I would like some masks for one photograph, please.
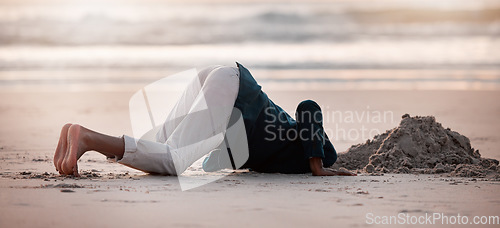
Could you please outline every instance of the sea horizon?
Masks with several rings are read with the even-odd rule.
[[[407,90],[500,90],[500,3],[496,1],[408,1],[404,0],[350,1],[337,0],[308,2],[258,1],[218,1],[214,3],[203,1],[188,2],[172,1],[64,1],[56,0],[44,1],[22,0],[0,2],[0,88],[5,89],[28,89],[38,86],[89,89],[128,90],[119,86],[146,84],[181,71],[211,65],[233,65],[237,61],[248,67],[262,84],[270,89],[368,90],[402,89]]]

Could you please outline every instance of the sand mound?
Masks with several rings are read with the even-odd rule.
[[[420,116],[412,117],[405,113],[399,126],[380,135],[375,136],[373,140],[368,140],[367,143],[355,145],[348,149],[346,153],[339,154],[338,161],[335,163],[334,168],[345,168],[351,170],[363,171],[369,173],[423,173],[427,174],[444,173],[448,173],[452,176],[471,177],[482,177],[499,175],[500,170],[498,160],[485,158],[481,158],[479,151],[471,147],[470,141],[467,137],[460,134],[447,128],[443,128],[441,124],[437,122],[433,116],[419,117]]]

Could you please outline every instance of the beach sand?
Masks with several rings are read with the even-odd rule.
[[[62,90],[50,91],[0,91],[0,227],[115,227],[174,227],[366,227],[371,213],[375,216],[397,216],[399,212],[414,216],[436,215],[455,216],[469,216],[469,222],[473,222],[473,216],[500,216],[500,201],[498,197],[500,181],[477,178],[455,178],[439,175],[386,174],[382,176],[360,175],[356,177],[315,177],[310,174],[293,175],[256,173],[243,170],[235,172],[215,182],[187,191],[181,191],[177,178],[148,175],[121,165],[107,162],[104,157],[94,152],[87,153],[80,159],[79,168],[89,176],[79,179],[58,177],[52,164],[53,152],[56,146],[60,127],[66,123],[78,123],[91,129],[113,135],[131,134],[127,102],[134,91],[94,91],[72,92]],[[323,111],[341,111],[325,124],[325,128],[338,130],[366,128],[383,132],[398,125],[402,115],[433,115],[443,125],[470,138],[472,146],[480,152],[483,157],[500,159],[499,145],[500,115],[499,91],[266,91],[272,99],[286,110],[293,111],[300,100],[313,99],[322,105]],[[362,121],[349,122],[345,117],[351,113],[372,113],[376,111],[392,113],[393,117],[380,122]],[[363,142],[372,136],[349,138],[331,137],[338,152],[343,152],[351,145]],[[444,220],[435,220],[440,225]]]

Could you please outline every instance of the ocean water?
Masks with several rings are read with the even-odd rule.
[[[2,0],[0,4],[0,88],[21,88],[65,85],[74,88],[125,88],[150,82],[179,71],[215,64],[232,65],[236,60],[248,67],[263,84],[278,89],[500,89],[500,1],[465,1],[461,0],[429,1],[392,0],[352,1],[328,0],[316,1],[184,1],[134,0],[92,1],[64,0]]]

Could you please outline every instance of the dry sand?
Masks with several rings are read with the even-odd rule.
[[[95,153],[88,153],[81,158],[79,167],[84,175],[81,179],[66,178],[56,175],[51,160],[61,126],[67,122],[74,122],[112,135],[131,134],[128,116],[128,100],[133,92],[48,92],[2,91],[0,95],[0,218],[0,227],[110,227],[114,226],[129,227],[145,226],[150,227],[313,227],[366,227],[366,213],[395,216],[401,212],[419,216],[429,213],[443,213],[447,215],[475,216],[500,215],[500,201],[498,197],[500,182],[494,179],[462,177],[449,177],[445,174],[387,174],[373,175],[362,173],[356,177],[314,177],[309,174],[296,175],[264,174],[245,171],[238,171],[213,183],[188,191],[181,192],[176,177],[151,176],[114,163],[108,163],[105,158]],[[365,110],[368,104],[371,110],[391,110],[397,119],[388,123],[366,124],[370,128],[376,128],[383,132],[398,126],[399,118],[406,113],[424,116],[432,115],[443,125],[468,137],[472,147],[479,150],[483,157],[499,159],[500,105],[497,100],[500,92],[494,91],[336,91],[302,92],[268,91],[269,95],[287,110],[293,110],[300,100],[311,98],[336,110]],[[340,153],[352,145],[366,141],[370,137],[362,139],[333,141]],[[341,128],[359,127],[359,123],[339,123]],[[329,122],[326,127],[334,128],[337,123]]]
[[[472,148],[469,138],[448,128],[445,129],[433,116],[419,117],[420,116],[412,117],[408,114],[404,114],[398,127],[387,131],[383,134],[377,135],[371,140],[367,140],[366,143],[354,145],[344,153],[339,154],[338,161],[334,164],[334,168],[336,167],[369,173],[415,173],[426,174],[449,173],[449,176],[474,177],[486,177],[494,179],[500,179],[500,170],[499,161],[495,159],[485,158],[481,157],[479,151]]]

